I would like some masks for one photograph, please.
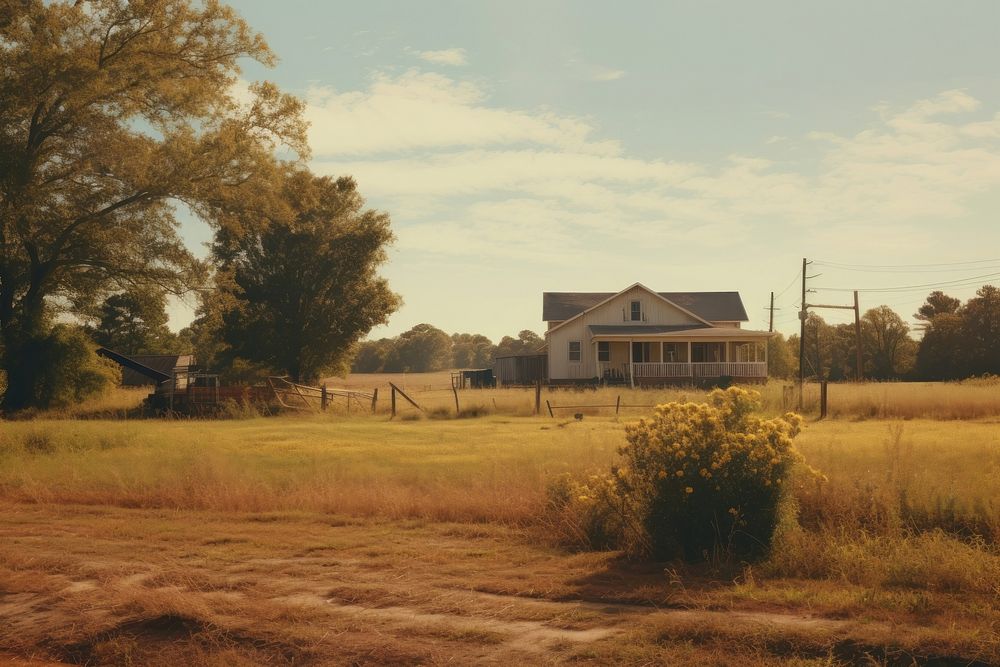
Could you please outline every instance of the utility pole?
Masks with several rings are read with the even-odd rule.
[[[806,298],[807,260],[803,257],[802,266],[801,308],[799,312],[800,325],[799,356],[799,391],[798,408],[801,412],[803,408],[803,402],[805,354],[804,340],[805,336],[807,311]]]
[[[770,306],[768,309],[770,313],[769,318],[769,332],[773,332],[774,316],[775,307],[774,306],[774,293],[772,290],[770,293]]]
[[[862,343],[859,303],[859,299],[858,290],[853,291],[854,301],[855,328],[856,338],[856,378],[858,382],[863,381],[862,345]]]

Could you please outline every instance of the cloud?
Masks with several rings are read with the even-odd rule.
[[[624,70],[616,69],[604,66],[595,66],[591,72],[591,76],[592,80],[601,82],[617,80],[623,78],[626,73]]]
[[[537,262],[555,246],[571,258],[600,261],[600,253],[629,253],[629,239],[642,238],[643,247],[673,248],[681,241],[689,252],[716,252],[721,241],[769,247],[764,228],[789,237],[838,238],[837,230],[880,229],[871,242],[882,247],[919,221],[938,223],[969,214],[975,196],[1000,190],[1000,112],[983,116],[981,102],[965,91],[951,90],[895,108],[882,104],[867,126],[854,133],[815,132],[762,139],[763,150],[796,157],[794,161],[767,155],[737,154],[709,163],[638,157],[605,136],[591,120],[544,109],[515,109],[494,105],[482,84],[412,69],[399,75],[380,73],[360,92],[312,88],[307,99],[316,171],[327,174],[353,173],[369,198],[391,211],[399,226],[400,252],[462,255],[471,251],[499,258]]]
[[[428,62],[439,64],[454,66],[463,66],[467,64],[467,55],[464,48],[452,48],[441,50],[432,50],[420,51],[417,55],[422,59]]]
[[[529,144],[554,147],[575,152],[611,155],[621,151],[617,142],[593,140],[594,128],[583,120],[542,110],[522,111],[488,106],[486,90],[470,82],[460,81],[438,74],[410,70],[399,76],[377,73],[366,91],[339,92],[331,88],[313,87],[308,90],[306,116],[310,124],[310,143],[316,155],[367,155],[393,152]]]

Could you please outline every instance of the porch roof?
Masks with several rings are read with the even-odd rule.
[[[661,338],[699,339],[714,338],[719,338],[727,340],[740,340],[766,338],[773,336],[771,332],[742,329],[730,327],[711,327],[703,325],[590,325],[589,328],[592,338],[610,338],[639,337],[651,336]]]
[[[695,329],[712,328],[702,324],[685,324],[683,325],[590,325],[589,329],[592,335],[651,335],[673,333],[683,331],[690,331]]]

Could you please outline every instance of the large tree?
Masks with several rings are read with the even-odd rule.
[[[916,358],[916,369],[921,378],[932,380],[953,380],[968,376],[970,372],[969,346],[966,341],[965,321],[960,313],[941,313],[930,319],[924,327],[924,334],[920,341]]]
[[[386,258],[386,247],[393,239],[387,214],[366,208],[353,179],[319,177],[298,168],[285,176],[282,197],[288,213],[265,220],[251,220],[239,231],[220,230],[214,248],[223,289],[232,291],[232,307],[223,314],[223,337],[233,355],[287,374],[297,381],[315,380],[325,373],[345,371],[354,345],[376,325],[383,324],[402,302],[377,271]]]
[[[112,294],[102,302],[96,314],[96,325],[88,332],[96,343],[124,354],[149,354],[181,352],[179,339],[167,326],[166,299],[161,292],[153,290],[134,290]]]
[[[306,152],[299,103],[268,84],[250,85],[249,99],[240,105],[232,92],[239,74],[238,61],[245,56],[269,65],[273,58],[266,45],[230,8],[213,1],[198,4],[190,0],[79,0],[73,3],[42,0],[4,1],[0,14],[0,299],[0,323],[8,385],[2,406],[12,411],[35,401],[53,307],[79,308],[125,286],[149,284],[180,291],[196,267],[178,235],[174,204],[181,201],[203,218],[222,226],[239,221],[244,210],[269,208],[269,181],[275,171],[274,148],[283,143],[301,156]]]
[[[451,366],[452,358],[451,354],[452,340],[445,332],[429,324],[422,323],[401,334],[397,338],[385,361],[384,370],[388,372],[426,372],[446,369]]]
[[[898,378],[910,372],[914,365],[916,353],[916,343],[909,336],[909,326],[888,306],[882,305],[865,312],[861,319],[862,337],[862,345],[867,377],[881,380]]]
[[[484,368],[491,364],[495,347],[490,339],[481,334],[455,333],[452,337],[452,368]]]
[[[988,374],[1000,375],[1000,288],[990,285],[985,285],[976,291],[976,296],[968,300],[961,310],[965,333],[965,342],[967,346],[968,362],[971,373],[975,375]]]
[[[506,356],[538,354],[545,345],[545,339],[534,332],[530,330],[523,330],[519,332],[517,339],[510,336],[504,336],[500,341],[494,351],[494,358]]]
[[[936,317],[943,314],[954,314],[958,312],[961,306],[961,300],[947,295],[940,291],[933,291],[927,297],[924,304],[919,307],[918,311],[914,315],[915,318],[923,321],[931,321]]]

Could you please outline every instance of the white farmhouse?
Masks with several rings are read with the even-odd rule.
[[[764,381],[767,376],[766,344],[771,332],[741,329],[741,323],[749,320],[738,292],[657,292],[637,283],[617,293],[543,292],[543,318],[547,323],[548,376],[550,383],[593,380],[639,384],[659,384],[697,382],[712,378],[729,377],[741,382]]]

